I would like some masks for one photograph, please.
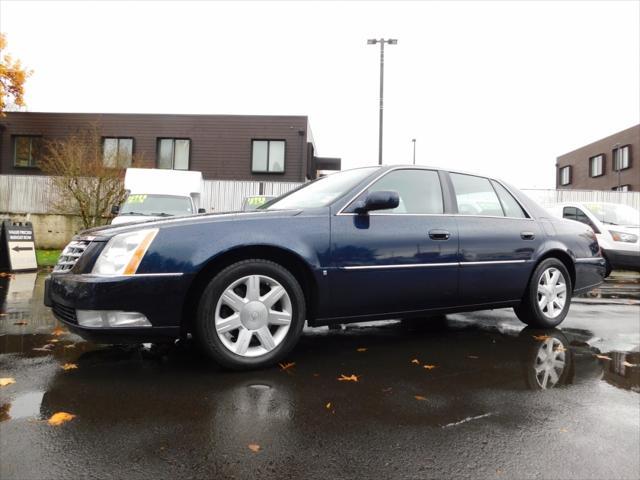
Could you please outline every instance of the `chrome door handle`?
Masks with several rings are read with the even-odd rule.
[[[523,240],[531,240],[535,239],[535,234],[532,232],[521,232],[521,234],[520,235]]]
[[[449,232],[445,230],[435,229],[429,231],[429,237],[433,240],[448,240],[450,237],[450,232]]]

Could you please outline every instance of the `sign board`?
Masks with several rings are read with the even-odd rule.
[[[33,230],[31,222],[19,222],[3,221],[0,243],[0,266],[3,266],[10,271],[14,271],[37,270],[37,265]]]

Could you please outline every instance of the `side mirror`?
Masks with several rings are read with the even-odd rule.
[[[365,213],[371,211],[393,209],[399,206],[399,196],[397,192],[393,191],[375,191],[367,194],[367,196],[356,204],[354,210],[357,213]]]
[[[200,214],[206,213],[206,209],[204,208],[198,208],[197,213]]]
[[[111,214],[114,215],[118,215],[120,208],[118,205],[113,205],[111,208]]]

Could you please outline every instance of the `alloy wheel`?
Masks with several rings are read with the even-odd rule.
[[[223,292],[217,303],[215,313],[215,327],[218,337],[226,348],[237,355],[244,357],[256,357],[266,354],[276,348],[284,340],[291,325],[293,314],[292,302],[286,289],[277,281],[270,277],[263,275],[249,275],[241,278],[230,284]]]
[[[555,318],[562,313],[567,299],[567,287],[565,278],[561,271],[554,267],[550,267],[543,272],[538,281],[537,296],[537,300],[540,311],[549,318]]]

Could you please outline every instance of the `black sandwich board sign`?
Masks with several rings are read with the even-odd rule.
[[[31,222],[14,222],[7,220],[2,221],[0,236],[0,267],[12,271],[17,271],[36,270],[37,268],[33,228]]]

